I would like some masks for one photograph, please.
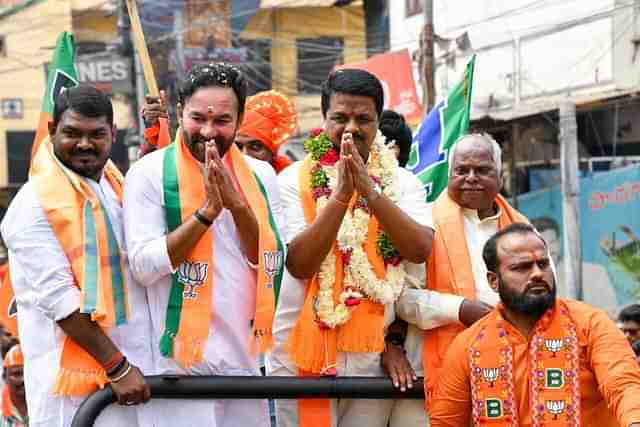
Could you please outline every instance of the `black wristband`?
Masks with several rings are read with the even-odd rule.
[[[193,215],[194,215],[195,218],[204,225],[208,227],[210,227],[213,223],[214,222],[210,220],[200,213],[199,210],[196,210]]]
[[[125,367],[127,363],[127,359],[123,355],[123,357],[119,363],[113,368],[110,371],[106,372],[107,377],[112,377]]]
[[[400,333],[396,332],[392,332],[392,333],[387,334],[384,339],[386,343],[389,343],[395,345],[402,346],[404,345],[405,337]]]

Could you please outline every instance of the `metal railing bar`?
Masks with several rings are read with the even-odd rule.
[[[232,376],[165,376],[149,376],[145,378],[150,387],[152,398],[187,399],[293,399],[306,398],[310,399],[329,398],[372,399],[424,399],[423,378],[414,381],[413,388],[403,392],[395,388],[388,377],[284,377],[272,376],[268,377]],[[109,386],[89,396],[81,405],[73,419],[71,427],[91,427],[103,409],[116,401],[115,395]]]

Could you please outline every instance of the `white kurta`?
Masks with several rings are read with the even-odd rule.
[[[284,277],[274,325],[274,347],[267,359],[267,370],[269,375],[288,376],[296,375],[297,369],[288,358],[284,347],[302,309],[304,296],[304,284],[287,273]],[[394,401],[387,400],[358,400],[342,399],[333,403],[334,410],[334,424],[344,427],[368,425],[386,427]],[[299,193],[299,170],[302,162],[296,162],[278,175],[285,217],[286,235],[290,241],[306,228],[306,223]],[[399,168],[396,182],[399,198],[398,206],[407,214],[418,223],[428,225],[425,221],[428,216],[425,192],[417,178],[406,170]],[[339,352],[337,356],[337,371],[339,376],[383,376],[379,353],[347,353]],[[276,402],[278,427],[292,427],[298,425],[297,401],[280,400]],[[394,320],[393,304],[385,308],[385,327]]]
[[[80,290],[75,286],[70,264],[45,215],[32,185],[28,182],[21,189],[12,202],[1,225],[1,231],[8,248],[11,275],[18,307],[20,341],[25,360],[24,375],[30,426],[43,427],[68,427],[83,398],[58,397],[51,394],[60,360],[65,334],[56,322],[67,317],[80,307]],[[127,281],[130,316],[127,324],[112,328],[109,332],[110,337],[126,357],[147,375],[153,367],[150,344],[150,319],[145,292],[132,278],[126,261],[125,276]],[[124,260],[128,257],[124,248],[122,209],[116,195],[107,180],[103,178],[99,184],[91,180],[87,180],[102,202],[109,217]],[[138,408],[112,405],[100,415],[96,425],[137,425]],[[140,425],[150,425],[141,418]]]
[[[424,331],[457,322],[459,321],[459,310],[464,297],[425,289],[425,264],[411,271],[413,286],[406,288],[396,304],[397,315],[409,323],[405,347],[409,359],[417,375],[422,376],[429,375],[423,371],[422,355],[423,351]],[[487,270],[482,257],[482,252],[484,245],[489,238],[498,231],[498,222],[501,212],[493,216],[480,220],[475,210],[463,209],[463,218],[465,237],[473,272],[477,300],[495,306],[499,300],[498,294],[491,289],[486,276]],[[429,211],[434,206],[429,203]],[[428,218],[432,218],[431,211]]]
[[[213,306],[210,313],[202,313],[211,318],[208,340],[204,349],[204,361],[186,370],[172,359],[163,357],[159,350],[160,339],[165,330],[165,321],[171,285],[172,268],[167,249],[167,227],[164,205],[163,182],[163,150],[159,150],[142,158],[130,169],[125,182],[125,199],[124,203],[126,236],[133,274],[147,290],[153,327],[153,347],[156,374],[260,376],[256,355],[250,352],[251,331],[250,323],[254,316],[256,300],[256,272],[250,265],[241,248],[240,238],[231,213],[224,209],[210,228],[213,235]],[[240,400],[202,401],[172,400],[151,400],[157,426],[182,426],[201,425],[222,427],[243,426],[269,426],[267,401]],[[264,184],[277,223],[282,225],[280,197],[275,173],[269,164],[244,156],[248,163]]]

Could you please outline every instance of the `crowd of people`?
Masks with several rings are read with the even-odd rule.
[[[148,98],[142,113],[148,126],[143,154],[124,177],[109,159],[116,132],[110,98],[92,86],[82,85],[63,91],[56,99],[48,138],[36,148],[29,179],[13,200],[0,227],[8,249],[9,271],[17,305],[20,344],[9,348],[4,358],[3,426],[68,427],[83,400],[99,388],[110,385],[118,399],[99,416],[96,426],[271,426],[287,427],[424,426],[640,426],[640,369],[630,344],[640,336],[639,305],[621,311],[619,329],[603,310],[557,296],[556,271],[544,237],[501,194],[502,162],[500,145],[487,133],[463,136],[449,154],[449,185],[433,204],[427,204],[425,189],[415,176],[404,168],[409,156],[412,132],[399,114],[383,110],[383,90],[379,79],[364,70],[344,69],[332,72],[322,86],[321,105],[323,125],[308,136],[305,159],[293,163],[278,151],[296,131],[296,110],[287,96],[273,90],[248,97],[245,76],[231,64],[194,65],[180,86],[175,139],[170,142],[165,98]],[[351,376],[388,376],[401,391],[413,388],[418,377],[424,377],[426,400],[308,399],[275,401],[275,422],[266,400],[174,400],[153,398],[143,375],[261,375],[259,354],[264,354],[265,374],[284,377]]]

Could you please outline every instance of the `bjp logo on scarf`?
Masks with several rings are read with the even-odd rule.
[[[275,276],[279,273],[283,265],[283,253],[279,251],[264,251],[265,274],[269,277],[270,283]],[[267,288],[272,288],[273,284],[271,283],[267,284]]]
[[[495,383],[499,377],[500,375],[500,368],[483,368],[482,371],[483,376],[486,382],[490,383],[490,387],[494,387]]]
[[[208,264],[206,263],[185,261],[177,269],[178,281],[184,285],[183,298],[188,299],[197,299],[197,288],[203,285],[207,278],[208,272]]]
[[[553,420],[557,420],[559,415],[560,415],[564,412],[565,408],[565,401],[563,400],[547,400],[546,403],[546,407],[548,411],[552,416],[553,414]]]

